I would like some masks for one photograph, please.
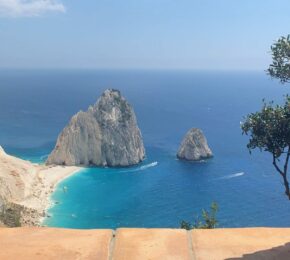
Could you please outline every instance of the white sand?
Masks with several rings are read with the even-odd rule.
[[[40,225],[41,221],[45,214],[45,211],[50,204],[49,198],[55,187],[59,182],[79,171],[82,168],[71,166],[50,166],[34,164],[30,162],[9,155],[0,147],[0,201],[8,201],[19,205],[23,205],[25,209],[22,214],[21,220],[21,224],[25,226],[36,225]]]

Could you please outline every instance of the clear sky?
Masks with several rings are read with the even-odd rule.
[[[125,69],[129,68],[142,69],[182,69],[265,70],[270,61],[269,49],[274,40],[280,36],[290,34],[290,0],[284,0],[69,0],[0,0],[0,68],[100,68]]]

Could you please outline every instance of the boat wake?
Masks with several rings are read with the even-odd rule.
[[[239,173],[232,174],[225,176],[224,176],[220,178],[217,179],[230,179],[242,176],[246,173],[242,172],[237,172]]]
[[[149,168],[154,167],[158,165],[158,164],[157,160],[156,162],[148,163],[150,164],[143,165],[137,168],[128,170],[120,171],[123,172],[136,172],[145,170]]]
[[[158,165],[158,164],[157,160],[156,162],[153,162],[146,165],[141,166],[139,169],[140,170],[145,170],[145,169],[153,167]]]

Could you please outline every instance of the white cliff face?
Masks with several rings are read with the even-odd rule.
[[[119,91],[110,89],[105,91],[94,106],[89,107],[88,111],[84,112],[81,111],[74,115],[69,123],[63,130],[59,136],[56,145],[54,149],[47,159],[47,164],[70,165],[85,165],[108,166],[127,166],[136,164],[142,161],[145,157],[145,151],[140,130],[137,125],[136,117],[132,107],[128,103],[121,95]]]
[[[192,161],[197,161],[203,159],[209,158],[213,156],[212,152],[208,146],[207,141],[201,130],[197,128],[193,128],[188,131],[183,140],[180,146],[178,151],[177,156],[180,159]]]

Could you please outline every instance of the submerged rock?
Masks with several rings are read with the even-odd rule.
[[[145,156],[145,151],[140,130],[137,125],[136,117],[132,107],[128,103],[118,90],[107,89],[98,100],[95,105],[90,107],[86,112],[81,111],[74,115],[69,123],[63,130],[59,136],[56,145],[54,149],[47,159],[47,164],[70,165],[77,165],[116,166],[127,166],[136,164],[143,160]]]
[[[209,158],[213,156],[212,152],[208,146],[207,141],[203,133],[200,129],[196,128],[193,128],[188,131],[183,140],[180,146],[178,151],[177,156],[180,159],[192,161],[196,161]]]

